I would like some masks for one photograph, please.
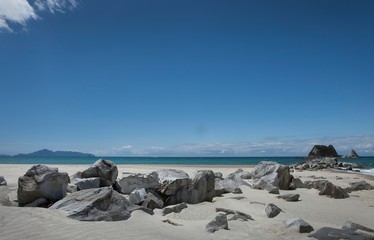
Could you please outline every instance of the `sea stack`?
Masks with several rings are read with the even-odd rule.
[[[327,145],[329,146],[321,145],[315,145],[309,153],[308,156],[308,160],[318,159],[327,158],[335,158],[339,157],[333,145]]]
[[[359,158],[359,156],[356,151],[352,149],[350,153],[349,154],[344,157],[346,158]]]

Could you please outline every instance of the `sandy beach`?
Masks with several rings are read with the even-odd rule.
[[[0,206],[0,239],[4,240],[17,239],[138,239],[309,239],[306,233],[299,233],[292,229],[285,228],[283,221],[290,218],[300,217],[310,224],[316,230],[325,227],[341,228],[346,219],[370,228],[374,228],[374,190],[357,191],[350,193],[350,197],[345,199],[336,199],[318,195],[318,190],[301,188],[288,191],[280,190],[280,194],[289,193],[295,193],[300,194],[300,202],[287,202],[266,191],[253,189],[246,186],[241,186],[243,194],[225,194],[221,197],[215,197],[213,202],[205,202],[197,204],[188,204],[187,208],[178,213],[171,213],[163,216],[160,209],[155,209],[155,215],[150,215],[141,211],[135,211],[128,220],[115,222],[81,222],[67,218],[64,214],[57,210],[38,208],[27,208],[4,206]],[[141,165],[118,165],[119,179],[123,173],[149,173],[155,170],[165,168],[173,168],[183,170],[190,175],[196,170],[209,169],[215,172],[221,172],[225,176],[240,168],[251,172],[253,166],[183,166]],[[299,177],[302,181],[320,178],[324,178],[341,187],[347,187],[350,183],[364,180],[374,186],[374,178],[356,174],[323,170],[321,171],[311,171],[293,172],[294,177]],[[242,211],[252,216],[253,221],[229,221],[229,230],[220,230],[214,233],[205,232],[203,227],[216,216],[216,207]],[[0,175],[5,177],[8,183],[7,187],[1,187],[1,203],[8,195],[11,200],[17,199],[17,178],[23,174],[33,165],[2,164],[0,168]],[[58,167],[60,172],[66,172],[70,175],[87,168],[87,165],[48,165],[52,167]],[[268,218],[264,210],[267,203],[273,203],[284,211],[274,218]],[[167,219],[182,226],[176,226],[161,221]]]

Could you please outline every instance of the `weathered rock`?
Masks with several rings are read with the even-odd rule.
[[[254,220],[249,214],[244,213],[240,211],[233,210],[224,208],[216,208],[216,212],[223,212],[227,215],[233,215],[229,220],[238,220],[238,219],[243,221]]]
[[[7,186],[7,182],[3,176],[0,176],[0,186]]]
[[[374,189],[374,186],[371,185],[365,181],[362,181],[358,182],[349,183],[350,185],[350,187],[348,187],[345,189],[347,193],[348,192],[363,190],[370,190]]]
[[[308,155],[308,158],[309,160],[314,159],[326,158],[327,157],[334,158],[339,157],[334,147],[331,145],[326,146],[322,145],[315,145],[312,149]]]
[[[348,240],[373,240],[374,236],[355,231],[348,229],[337,229],[328,227],[324,227],[312,234],[309,234],[308,237],[312,237],[319,240],[339,240],[343,239]]]
[[[195,173],[193,178],[190,192],[190,196],[187,202],[193,204],[199,203],[205,201],[209,201],[211,202],[215,196],[215,177],[213,171],[209,170],[200,170]]]
[[[177,204],[173,206],[170,206],[163,208],[162,213],[162,215],[165,215],[171,213],[178,213],[182,211],[183,209],[187,208],[187,204],[185,203],[179,203],[181,204]]]
[[[131,203],[139,205],[140,204],[146,199],[147,195],[147,193],[145,189],[143,188],[139,189],[136,189],[132,191],[129,195],[129,200]]]
[[[325,185],[330,181],[324,180],[317,180],[315,181],[306,181],[303,183],[303,187],[309,189],[313,188],[315,189],[319,189],[323,188],[321,187]]]
[[[289,167],[284,165],[281,165],[275,162],[263,161],[257,164],[253,172],[252,181],[252,188],[257,189],[266,189],[270,185],[277,187],[282,190],[288,190],[292,179],[292,175],[290,174]]]
[[[119,221],[128,219],[133,211],[138,210],[142,210],[148,213],[152,213],[151,210],[147,210],[144,208],[133,204],[126,200],[126,198],[109,187],[103,187],[101,188],[95,188],[79,191],[71,194],[54,204],[49,208],[54,209],[59,209],[65,212],[70,218],[82,221]]]
[[[189,178],[188,174],[181,170],[169,169],[160,169],[162,170],[157,170],[156,173],[158,177],[158,181],[161,185],[157,188],[157,191],[160,192],[165,195],[175,195],[177,191],[181,189],[186,186],[190,185],[192,180]]]
[[[374,232],[374,229],[369,228],[364,226],[350,221],[346,221],[343,225],[342,229],[349,229],[354,231],[359,230],[365,231],[368,232]]]
[[[224,229],[228,230],[228,224],[227,217],[225,213],[218,213],[218,215],[210,222],[205,226],[205,231],[212,233],[219,230],[220,229]]]
[[[233,180],[229,179],[225,179],[221,180],[217,179],[215,181],[215,188],[216,196],[219,196],[225,193],[242,193],[241,189],[239,187],[237,182]]]
[[[100,177],[100,187],[103,187],[110,186],[115,182],[118,175],[118,169],[116,165],[111,161],[102,159],[99,159],[91,166],[87,169],[82,172],[81,174],[81,178],[85,178]]]
[[[320,195],[326,195],[333,198],[338,199],[348,198],[349,197],[348,193],[347,193],[340,187],[335,185],[330,182],[328,182],[320,188],[319,196]]]
[[[267,215],[269,218],[273,218],[277,216],[281,211],[282,213],[282,210],[278,207],[275,205],[271,203],[269,203],[265,209],[265,211]]]
[[[299,199],[300,195],[298,194],[285,194],[283,195],[279,195],[278,198],[284,199],[285,201],[296,202],[294,201],[299,201]]]
[[[228,179],[232,179],[234,180],[235,175],[237,175],[242,179],[251,179],[253,174],[251,172],[245,171],[243,169],[240,169],[236,170],[236,171],[232,173],[227,176]]]
[[[100,178],[98,177],[94,177],[90,178],[75,178],[73,182],[77,187],[79,191],[80,190],[81,190],[93,188],[99,188],[100,186]]]
[[[292,228],[296,230],[300,233],[309,233],[314,230],[312,226],[308,223],[303,220],[304,219],[299,218],[296,218],[292,219],[288,219],[284,221],[286,228]]]
[[[148,189],[147,191],[147,195],[142,204],[142,206],[143,206],[150,209],[161,208],[165,205],[164,204],[163,200],[156,192],[151,189]]]
[[[304,185],[300,178],[293,178],[290,185],[290,189],[304,188],[302,187],[304,187]]]
[[[123,177],[118,183],[122,192],[122,193],[127,194],[131,193],[133,190],[142,188],[151,189],[156,189],[160,184],[158,180],[158,176],[156,172],[153,172],[149,174],[133,174],[129,176]]]
[[[17,194],[19,206],[23,206],[27,204],[31,203],[40,198],[44,198],[51,202],[54,202],[59,200],[66,196],[67,192],[67,186],[69,181],[69,177],[67,173],[63,173],[59,172],[57,168],[50,168],[44,165],[35,165],[26,172],[24,176],[19,177],[18,182],[18,189]]]

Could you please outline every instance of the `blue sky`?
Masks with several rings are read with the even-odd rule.
[[[55,150],[75,150],[103,155],[138,156],[197,156],[245,156],[306,155],[314,144],[335,144],[341,155],[353,148],[363,155],[374,155],[374,1],[215,1],[75,0],[0,0],[0,153],[10,154],[30,152],[43,148]]]

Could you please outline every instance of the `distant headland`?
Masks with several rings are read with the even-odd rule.
[[[83,153],[74,151],[52,151],[47,149],[43,149],[41,150],[26,154],[18,154],[13,156],[19,157],[23,157],[27,156],[32,157],[95,157],[95,155],[87,153]]]

